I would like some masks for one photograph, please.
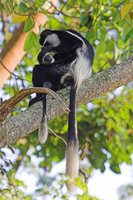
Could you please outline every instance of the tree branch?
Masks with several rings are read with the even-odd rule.
[[[63,100],[52,90],[48,88],[44,88],[40,87],[42,88],[34,87],[36,88],[23,89],[21,90],[16,94],[8,100],[4,101],[0,107],[0,123],[2,123],[6,118],[9,113],[14,109],[15,109],[20,102],[22,100],[26,97],[33,93],[46,93],[50,95],[57,100],[64,110],[65,112],[69,111],[69,109],[65,104]]]
[[[118,87],[128,83],[132,81],[133,79],[133,55],[131,58],[127,60],[120,64],[114,66],[101,72],[91,76],[89,80],[84,82],[79,90],[77,94],[76,103],[76,107],[77,107],[108,92],[117,88]],[[42,102],[38,102],[23,112],[20,113],[15,116],[10,117],[5,120],[0,126],[0,147],[2,147],[16,141],[20,138],[26,136],[30,133],[38,128],[42,117]],[[47,96],[47,111],[48,121],[50,121],[61,115],[65,113],[61,107],[59,105],[56,100],[49,96]],[[67,88],[63,90],[58,92],[58,95],[63,99],[67,106],[69,105],[69,88]]]

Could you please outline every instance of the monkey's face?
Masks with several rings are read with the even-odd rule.
[[[48,52],[47,51],[45,48],[42,48],[42,49],[38,55],[37,60],[38,58],[39,64],[43,64],[48,65],[54,62],[55,60],[52,55]]]

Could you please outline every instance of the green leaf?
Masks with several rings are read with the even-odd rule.
[[[40,163],[39,167],[43,167],[42,168],[46,167],[46,165],[44,161],[40,162]]]
[[[112,0],[112,4],[117,4],[121,3],[121,0]]]
[[[24,33],[29,32],[33,27],[34,29],[35,24],[34,20],[30,17],[26,20],[25,25],[23,31]]]
[[[18,11],[19,14],[26,13],[34,12],[35,9],[32,7],[27,7],[25,3],[22,2],[19,4]]]
[[[112,171],[118,174],[122,173],[121,172],[120,169],[118,165],[111,165],[110,168]]]
[[[24,47],[24,51],[28,51],[29,50],[34,46],[36,46],[37,40],[37,36],[34,32],[30,32],[27,37],[25,43]]]
[[[84,14],[82,14],[81,13],[80,18],[81,25],[85,25],[87,23],[88,19],[88,15]]]
[[[41,9],[41,13],[45,14],[46,16],[48,12],[46,11],[48,10],[43,9]]]
[[[22,23],[22,22],[27,20],[28,16],[27,14],[27,16],[23,16],[16,14],[14,14],[12,23]]]
[[[50,24],[51,29],[58,29],[59,28],[61,23],[56,19],[54,18],[50,18],[50,20],[48,20],[49,26]]]
[[[132,29],[125,35],[124,39],[124,43],[130,38],[131,38],[132,35],[133,37],[133,29]]]
[[[81,32],[88,30],[87,29],[87,27],[86,26],[82,26],[79,30]]]
[[[35,7],[39,8],[44,5],[44,4],[46,0],[36,0],[35,3]]]
[[[98,125],[99,126],[104,125],[105,121],[105,119],[103,118],[97,118],[96,121]]]
[[[94,37],[94,34],[92,32],[88,32],[86,35],[86,39],[89,40]]]
[[[123,49],[123,43],[122,39],[119,39],[118,41],[118,45],[121,50]]]
[[[98,29],[98,38],[101,39],[105,38],[105,37],[107,33],[105,29]]]
[[[97,56],[102,53],[106,50],[106,43],[103,41],[101,41],[97,47],[95,56]]]

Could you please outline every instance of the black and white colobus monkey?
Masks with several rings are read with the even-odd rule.
[[[70,177],[74,176],[74,178],[78,177],[79,165],[78,147],[76,135],[75,124],[75,106],[76,92],[80,86],[83,81],[84,80],[89,78],[91,74],[94,57],[94,52],[92,47],[90,43],[81,35],[77,32],[73,30],[45,30],[41,33],[39,43],[43,46],[41,51],[38,56],[39,65],[35,65],[33,72],[33,77],[32,79],[34,87],[47,87],[55,91],[62,89],[66,86],[71,85],[70,98],[70,103],[69,108],[71,112],[69,112],[68,136],[67,149],[67,168],[66,172]],[[47,134],[46,104],[46,95],[42,94],[37,94],[37,97],[36,97],[30,101],[29,106],[38,101],[43,99],[43,115],[40,128],[39,135],[39,140],[42,144],[46,141],[48,133]],[[68,184],[68,191],[73,191],[73,184]],[[54,53],[53,57],[50,53]]]

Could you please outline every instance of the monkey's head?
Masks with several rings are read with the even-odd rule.
[[[52,63],[54,63],[55,60],[49,52],[48,53],[46,49],[42,47],[42,49],[38,55],[37,60],[38,58],[39,64],[43,64],[48,65]]]
[[[47,29],[41,32],[39,41],[40,45],[44,46],[43,45],[45,40],[46,40],[47,36],[52,34],[52,31]]]
[[[54,31],[46,29],[47,30],[45,30],[40,34],[40,38],[39,41],[40,45],[44,46],[45,47],[54,46],[52,47],[58,46],[61,42],[57,34],[55,33],[54,32]]]

